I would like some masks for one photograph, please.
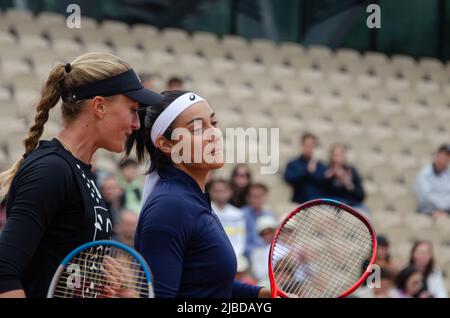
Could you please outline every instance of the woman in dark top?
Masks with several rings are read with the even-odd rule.
[[[95,183],[90,164],[93,154],[100,148],[115,152],[123,151],[126,140],[134,130],[139,129],[140,123],[137,111],[139,104],[149,105],[160,101],[162,96],[143,89],[138,77],[126,62],[110,54],[92,53],[86,54],[67,64],[58,63],[52,70],[43,88],[34,123],[24,141],[26,153],[11,168],[0,175],[1,189],[7,196],[7,223],[0,237],[0,297],[45,297],[52,277],[62,259],[77,246],[94,240],[111,239],[112,227],[110,215]],[[62,115],[65,125],[55,139],[39,142],[51,110],[62,98]]]
[[[250,186],[252,182],[252,178],[250,169],[247,164],[240,163],[242,164],[238,164],[233,168],[230,181],[231,182],[231,186],[233,193],[230,203],[235,206],[239,208],[244,207],[247,203],[247,198]]]
[[[331,147],[330,154],[330,161],[326,171],[325,172],[325,187],[328,197],[335,199],[351,206],[365,210],[363,203],[365,197],[365,193],[362,185],[362,181],[356,169],[346,163],[346,149],[344,145],[340,144],[335,144]]]
[[[145,130],[140,131],[141,137],[136,133],[136,141],[141,141],[137,148],[138,158],[142,158],[145,149],[150,154],[151,164],[144,191],[143,205],[138,224],[135,243],[135,247],[149,263],[155,278],[155,293],[157,297],[181,297],[185,298],[204,297],[222,298],[237,297],[270,297],[269,290],[235,281],[237,262],[233,248],[219,220],[212,209],[208,193],[204,191],[208,172],[223,166],[222,149],[222,137],[213,112],[208,103],[194,93],[182,91],[162,92],[167,97],[162,103],[147,110],[145,121]],[[134,145],[129,144],[128,151]],[[183,155],[180,161],[179,155]]]

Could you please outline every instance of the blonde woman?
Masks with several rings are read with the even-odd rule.
[[[161,102],[162,96],[143,88],[139,78],[126,62],[115,56],[103,53],[89,53],[79,57],[71,63],[59,63],[52,69],[44,86],[36,110],[35,121],[24,140],[25,153],[11,168],[0,175],[0,187],[6,198],[7,224],[0,237],[0,297],[45,297],[52,276],[63,257],[80,244],[95,240],[111,239],[112,227],[110,215],[94,181],[90,164],[93,155],[99,148],[118,153],[123,151],[127,140],[133,131],[141,128],[138,112],[139,107]],[[56,106],[61,98],[64,126],[56,138],[49,141],[39,141],[52,108]]]

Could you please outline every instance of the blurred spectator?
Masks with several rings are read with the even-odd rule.
[[[1,233],[6,223],[7,218],[6,217],[6,200],[2,200],[0,204],[0,233]]]
[[[377,235],[377,254],[375,264],[379,265],[383,269],[388,270],[394,277],[398,274],[401,269],[401,264],[397,261],[392,259],[391,254],[389,241],[386,236],[381,235]]]
[[[125,197],[123,189],[120,186],[115,176],[107,176],[103,181],[101,185],[101,194],[107,207],[111,213],[113,226],[117,223],[121,212],[125,205]]]
[[[208,191],[210,195],[212,209],[216,214],[229,238],[234,249],[235,253],[238,257],[244,254],[246,242],[246,224],[244,215],[242,211],[229,203],[232,194],[230,185],[228,181],[222,179],[218,179],[210,182],[208,187]]]
[[[360,298],[396,298],[400,297],[399,293],[395,287],[395,275],[386,268],[380,268],[380,276],[379,287],[375,286],[369,287],[365,286],[357,290],[354,295]]]
[[[142,84],[144,87],[153,91],[157,91],[156,82],[156,77],[154,74],[148,73],[142,73],[138,75],[141,80]]]
[[[246,164],[243,163],[235,165],[233,169],[231,176],[231,187],[233,192],[232,197],[230,201],[231,204],[239,208],[243,207],[247,202],[247,198],[248,190],[250,186],[252,181],[251,172],[249,168]]]
[[[138,219],[138,215],[133,211],[128,210],[124,209],[120,214],[118,218],[117,222],[114,226],[114,231],[115,235],[114,238],[115,240],[124,244],[130,247],[134,248],[134,243],[135,235]]]
[[[167,82],[167,91],[183,90],[184,88],[184,84],[182,79],[178,77],[174,76],[170,78],[169,79]]]
[[[362,185],[362,181],[356,169],[346,163],[346,147],[342,144],[337,143],[332,146],[330,152],[329,164],[325,173],[325,186],[328,197],[339,201],[361,210],[366,213],[367,210],[363,203],[365,197],[365,193]]]
[[[271,243],[275,235],[278,223],[272,216],[266,215],[259,218],[256,222],[256,231],[263,241],[263,245],[254,249],[251,254],[251,264],[252,272],[257,281],[259,286],[270,286],[269,276],[268,271],[268,264],[270,248]]]
[[[235,278],[237,280],[244,283],[252,285],[257,285],[257,283],[253,276],[252,275],[251,276],[249,263],[246,257],[242,255],[241,255],[237,257],[237,272]]]
[[[255,183],[250,186],[248,193],[247,200],[248,204],[241,209],[245,216],[246,227],[247,233],[246,244],[246,248],[245,255],[249,258],[254,248],[259,247],[264,245],[263,241],[259,235],[256,229],[256,223],[259,218],[263,216],[274,216],[270,211],[264,209],[264,205],[266,204],[268,192],[268,188],[263,184],[259,183]]]
[[[119,168],[120,174],[118,178],[119,183],[124,192],[125,196],[125,208],[133,211],[137,214],[139,214],[141,206],[141,202],[143,190],[142,186],[137,180],[139,173],[139,169],[138,162],[133,159],[128,158],[123,160],[119,164]]]
[[[411,253],[409,264],[410,266],[414,266],[422,275],[423,281],[423,291],[427,291],[432,297],[437,298],[448,298],[447,291],[445,285],[443,276],[441,271],[436,267],[435,262],[433,255],[432,243],[427,241],[416,241],[413,246]]]
[[[396,282],[399,298],[430,298],[430,295],[425,291],[423,291],[423,276],[421,272],[413,266],[408,266],[401,271],[397,277],[397,282]]]
[[[380,286],[377,288],[372,288],[373,292],[374,298],[397,298],[398,296],[397,290],[395,288],[395,275],[387,269],[381,268],[380,271]]]
[[[442,145],[438,150],[435,156],[433,163],[426,166],[421,170],[416,178],[414,189],[418,206],[417,208],[419,213],[428,214],[437,217],[444,215],[448,215],[450,212],[450,172],[449,168],[450,154],[450,145]]]
[[[284,177],[286,182],[292,186],[293,190],[292,202],[302,203],[314,199],[320,198],[324,196],[324,181],[325,165],[314,157],[314,152],[317,145],[317,140],[316,136],[310,133],[305,133],[301,138],[301,144],[302,148],[300,157],[289,162],[287,165]]]

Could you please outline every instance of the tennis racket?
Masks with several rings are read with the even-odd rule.
[[[61,263],[53,277],[47,294],[47,298],[153,298],[154,296],[152,275],[148,266],[142,256],[132,249],[120,243],[113,241],[93,241],[77,248],[70,253]]]
[[[332,298],[348,296],[364,282],[372,270],[372,266],[375,260],[377,245],[375,231],[367,219],[352,208],[339,202],[328,199],[320,199],[307,202],[299,206],[284,219],[278,228],[271,245],[269,257],[269,274],[272,297],[293,298]]]

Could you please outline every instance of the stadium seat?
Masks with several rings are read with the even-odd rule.
[[[234,35],[225,35],[222,39],[222,44],[224,47],[231,48],[237,48],[244,49],[248,47],[248,44],[246,40],[242,37]]]
[[[198,46],[216,46],[220,45],[220,43],[217,35],[213,33],[209,32],[201,31],[195,31],[197,32],[193,32],[191,40],[194,43]]]
[[[277,53],[282,55],[284,57],[294,58],[298,58],[300,56],[305,54],[305,50],[303,46],[298,43],[292,42],[282,42],[279,44],[279,48]]]
[[[189,36],[187,32],[183,30],[174,28],[166,28],[161,31],[161,38],[171,41],[187,41]]]
[[[40,25],[41,25],[43,30],[47,30],[53,28],[59,28],[61,29],[66,27],[66,20],[64,15],[58,13],[52,12],[42,12],[37,15],[35,22]]]
[[[15,23],[19,22],[20,20],[20,23],[32,23],[32,22],[34,18],[33,14],[31,11],[23,10],[19,10],[11,8],[4,12],[1,19],[5,19],[7,21],[11,21]]]
[[[380,52],[373,52],[369,51],[364,53],[362,58],[364,63],[371,66],[376,66],[385,65],[389,63],[389,61],[388,57],[384,54]]]
[[[98,31],[103,32],[105,35],[110,34],[116,34],[114,35],[121,34],[129,34],[130,30],[129,26],[125,23],[120,21],[114,20],[103,20],[99,26]]]
[[[0,46],[3,47],[14,45],[16,44],[16,37],[10,32],[4,29],[0,26]]]

